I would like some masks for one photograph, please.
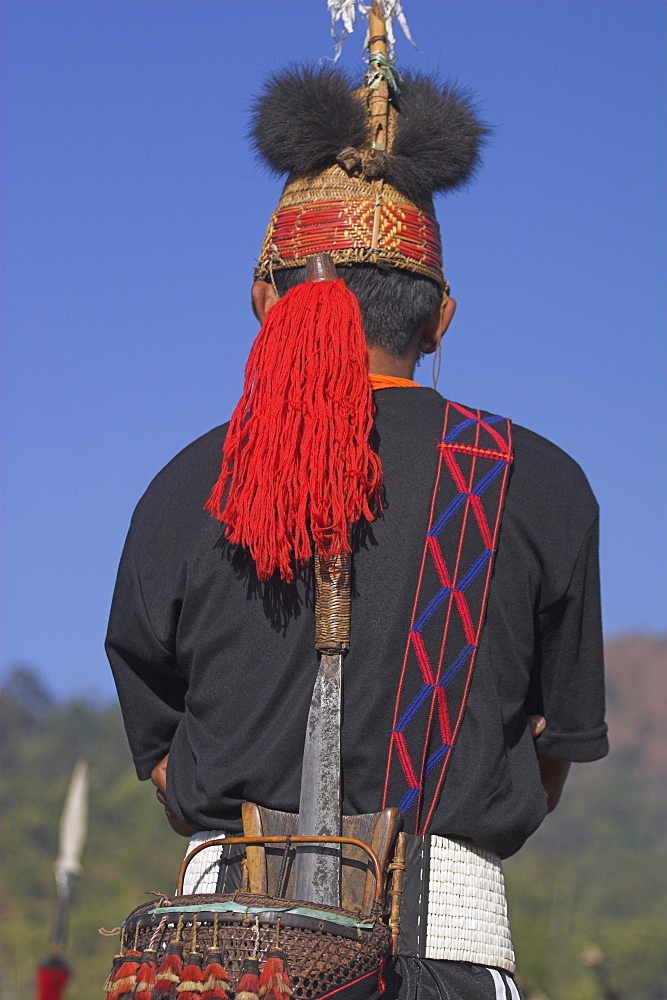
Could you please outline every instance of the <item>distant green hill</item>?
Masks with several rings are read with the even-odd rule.
[[[617,748],[607,761],[575,768],[560,806],[519,855],[505,864],[512,922],[521,981],[529,995],[556,1000],[598,1000],[600,995],[593,973],[581,963],[582,952],[593,945],[602,950],[626,1000],[665,1000],[667,996],[667,936],[665,932],[667,816],[662,794],[665,774],[664,721],[658,719],[667,666],[667,642],[639,637],[609,644],[610,723],[619,733]],[[79,756],[88,760],[91,772],[91,827],[81,876],[72,908],[68,956],[76,974],[67,991],[67,1000],[94,1000],[107,973],[116,942],[97,934],[98,927],[113,929],[150,890],[173,892],[186,841],[170,832],[149,784],[136,782],[117,707],[101,708],[74,702],[62,706],[51,701],[33,671],[18,670],[3,689],[0,724],[3,891],[0,989],[3,1000],[33,1000],[35,965],[47,955],[55,894],[52,865],[56,855],[58,821],[71,771]]]
[[[624,1000],[665,1000],[667,996],[667,801],[664,796],[667,776],[667,728],[665,721],[667,702],[667,641],[658,637],[630,636],[606,644],[608,718],[611,748],[609,758],[593,764],[573,765],[560,805],[517,856],[504,863],[520,980],[537,994],[539,990],[551,1000],[597,1000],[600,994],[590,970],[581,963],[582,952],[593,945],[602,950]]]
[[[60,706],[50,703],[33,675],[24,671],[11,677],[3,694],[0,716],[1,750],[4,764],[0,784],[0,807],[5,818],[2,833],[3,881],[2,1000],[34,1000],[34,966],[47,955],[55,896],[53,865],[57,851],[58,822],[74,761],[83,756],[89,762],[91,778],[89,838],[84,856],[84,870],[76,889],[71,916],[67,957],[76,974],[66,992],[67,1000],[92,1000],[99,997],[117,941],[98,935],[98,928],[115,928],[144,896],[146,889],[173,892],[186,841],[172,834],[155,799],[153,786],[136,781],[118,707],[100,709],[76,703]]]

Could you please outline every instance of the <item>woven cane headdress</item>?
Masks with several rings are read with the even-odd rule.
[[[370,13],[370,67],[360,88],[334,67],[291,69],[271,76],[255,106],[250,136],[260,159],[276,174],[288,174],[286,185],[268,227],[255,276],[268,281],[272,270],[303,266],[307,255],[327,251],[338,265],[361,263],[397,267],[426,276],[445,287],[440,236],[433,206],[433,193],[448,191],[467,183],[479,162],[480,147],[487,130],[477,119],[469,94],[449,84],[442,86],[430,78],[411,73],[400,77],[387,57],[383,21]]]
[[[487,130],[476,118],[468,93],[419,75],[399,76],[392,63],[380,1],[374,0],[369,16],[369,69],[360,88],[335,67],[291,69],[271,76],[254,108],[250,137],[259,157],[274,172],[288,178],[269,225],[254,277],[271,281],[275,270],[303,267],[311,256],[327,252],[338,266],[358,264],[403,269],[433,280],[448,294],[432,195],[466,184],[478,164],[480,146]],[[205,508],[226,524],[226,538],[249,549],[261,579],[277,570],[284,579],[292,579],[294,563],[308,561],[314,549],[328,557],[350,552],[349,525],[362,518],[372,520],[379,501],[382,467],[368,442],[373,416],[367,353],[357,301],[341,280],[293,287],[270,311],[248,359],[244,395],[234,413],[224,447],[222,471]],[[396,0],[382,0],[396,9]]]

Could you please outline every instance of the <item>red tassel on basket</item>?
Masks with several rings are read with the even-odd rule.
[[[246,959],[243,964],[240,977],[236,987],[235,1000],[259,1000],[260,979],[259,978],[259,962],[255,959]]]
[[[276,570],[284,580],[293,579],[295,563],[306,563],[315,548],[327,557],[350,551],[349,526],[363,517],[371,521],[379,504],[382,475],[380,461],[368,443],[373,421],[372,393],[368,375],[368,354],[358,302],[341,280],[308,282],[292,288],[270,309],[246,363],[244,393],[233,414],[225,440],[221,474],[204,509],[225,523],[228,541],[247,547],[255,563],[259,579],[268,579]],[[220,509],[229,483],[229,489],[224,510]]]
[[[124,952],[122,962],[110,979],[110,986],[107,993],[109,1000],[119,1000],[123,995],[128,993],[131,995],[136,983],[136,974],[140,965],[141,953],[133,949],[129,949]]]
[[[118,970],[124,961],[124,956],[120,954],[113,957],[112,967],[103,987],[104,992],[109,995],[113,987],[113,982],[116,977]]]
[[[180,982],[176,990],[177,997],[181,1000],[200,1000],[204,985],[204,978],[202,968],[202,956],[197,952],[191,952],[188,957],[187,962],[182,970]]]
[[[141,957],[141,964],[137,972],[137,980],[133,1000],[152,1000],[154,990],[156,983],[157,953],[152,949],[145,949]]]
[[[172,997],[176,997],[176,989],[181,980],[181,974],[183,970],[182,954],[184,946],[179,942],[170,944],[167,954],[158,967],[156,973],[155,996],[156,1000],[167,1000]]]
[[[204,988],[201,996],[201,1000],[227,1000],[228,996],[227,990],[229,987],[229,977],[222,965],[222,956],[220,951],[216,949],[209,949],[207,955],[207,965],[204,971]]]
[[[265,965],[260,978],[260,1000],[265,997],[274,1000],[282,1000],[293,993],[291,982],[286,970],[286,957],[282,951],[274,949],[268,952]]]

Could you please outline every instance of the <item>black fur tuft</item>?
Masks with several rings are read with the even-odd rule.
[[[360,148],[368,142],[368,120],[364,105],[352,92],[352,84],[341,72],[331,67],[292,67],[272,75],[254,106],[249,136],[257,153],[273,172],[301,177],[317,174],[335,163],[339,153],[348,147]]]
[[[385,178],[395,187],[416,202],[432,193],[446,191],[466,183],[471,177],[480,161],[480,149],[490,130],[476,118],[476,110],[469,92],[447,84],[441,86],[432,79],[421,75],[405,74],[401,83],[401,92],[397,104],[400,113],[394,143],[385,168]]]

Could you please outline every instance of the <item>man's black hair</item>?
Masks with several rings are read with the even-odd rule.
[[[405,355],[413,335],[420,326],[426,322],[440,303],[442,292],[435,282],[426,277],[395,268],[379,268],[373,265],[356,264],[348,266],[338,266],[338,274],[358,299],[362,317],[362,322],[368,345],[379,347],[397,358]],[[289,288],[306,281],[305,268],[288,268],[274,271],[274,280],[278,292],[282,297]]]

